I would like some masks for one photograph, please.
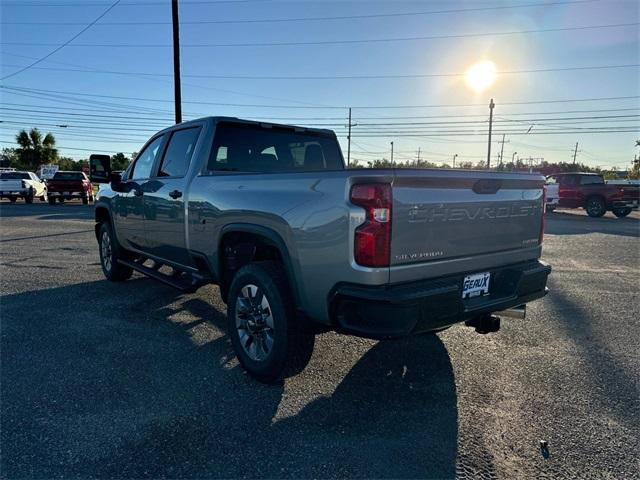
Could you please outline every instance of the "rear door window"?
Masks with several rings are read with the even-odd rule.
[[[207,170],[214,171],[270,173],[281,172],[298,172],[332,170],[343,170],[344,164],[337,141],[333,135],[319,132],[297,131],[293,128],[264,126],[251,124],[237,124],[221,122],[217,125],[213,147]]]
[[[584,175],[580,177],[580,184],[582,185],[603,184],[604,184],[604,178],[598,175]]]
[[[202,127],[195,127],[174,131],[170,139],[161,165],[158,172],[158,176],[163,177],[167,176],[174,177],[183,177],[186,173],[192,158],[196,143]]]

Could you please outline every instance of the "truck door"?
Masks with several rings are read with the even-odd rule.
[[[144,205],[143,201],[145,190],[149,189],[153,167],[161,152],[165,135],[160,135],[149,142],[138,155],[132,168],[127,175],[114,198],[114,219],[116,227],[116,234],[119,242],[126,248],[131,248],[143,251],[147,248],[144,213]]]
[[[559,206],[569,208],[576,208],[582,206],[583,201],[581,197],[579,182],[579,175],[558,175],[560,184],[559,189]]]
[[[196,126],[171,131],[165,151],[156,172],[144,194],[145,227],[147,234],[147,248],[149,253],[157,257],[187,266],[194,265],[187,250],[186,239],[185,210],[185,201],[188,179],[187,174],[202,127]]]

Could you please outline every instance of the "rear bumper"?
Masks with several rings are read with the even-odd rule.
[[[340,284],[335,287],[330,299],[330,312],[335,328],[343,332],[371,338],[389,338],[424,332],[434,331],[484,314],[502,311],[543,297],[547,292],[546,283],[552,267],[538,261],[530,261],[492,269],[489,295],[462,300],[462,284],[465,276],[474,272],[466,272],[437,279],[374,287],[350,284]]]
[[[89,193],[82,191],[52,191],[54,192],[48,191],[48,197],[63,198],[67,199],[74,198],[80,198],[87,197]]]
[[[637,200],[623,200],[619,201],[616,201],[612,202],[612,207],[615,208],[630,208],[634,209],[639,207],[639,201]]]
[[[18,189],[16,190],[4,190],[0,191],[0,197],[7,197],[9,196],[14,197],[12,196],[20,197],[27,196],[31,193],[29,189]]]

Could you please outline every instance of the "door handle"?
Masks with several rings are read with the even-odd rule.
[[[169,196],[174,199],[178,199],[178,198],[182,197],[182,192],[178,191],[179,190],[175,190],[171,192],[170,191]]]

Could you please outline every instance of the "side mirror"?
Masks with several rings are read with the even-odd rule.
[[[90,180],[95,183],[110,183],[112,179],[111,159],[109,155],[92,154],[89,159],[90,167]]]

